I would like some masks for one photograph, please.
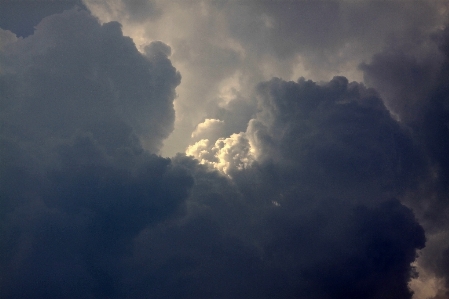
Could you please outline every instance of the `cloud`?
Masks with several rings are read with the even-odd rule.
[[[449,246],[447,242],[447,217],[448,205],[449,161],[446,154],[449,148],[448,113],[449,94],[448,87],[449,52],[448,47],[448,28],[435,31],[430,37],[424,37],[412,47],[408,45],[399,45],[393,49],[388,49],[374,56],[370,63],[361,65],[367,82],[372,86],[379,90],[386,99],[386,103],[402,122],[410,130],[415,141],[426,155],[428,165],[426,177],[421,180],[419,189],[405,197],[404,201],[414,209],[427,231],[429,238],[429,243],[418,263],[427,271],[434,272],[436,279],[446,278],[446,288],[448,284],[447,254]]]
[[[89,164],[83,165],[78,161],[65,161],[59,169],[50,172],[45,176],[37,176],[23,170],[20,177],[14,177],[17,186],[7,184],[9,180],[2,180],[5,184],[2,188],[2,220],[1,224],[2,238],[0,249],[2,256],[0,263],[5,272],[1,276],[2,297],[7,298],[55,298],[60,297],[71,298],[119,296],[123,289],[123,261],[129,254],[133,238],[143,229],[182,211],[183,204],[193,183],[192,177],[181,169],[171,164],[170,160],[157,157],[142,157],[138,167],[134,169],[123,169],[109,163],[100,164],[97,157],[95,161],[89,156]],[[82,147],[91,146],[85,139],[64,150],[73,155],[82,155]],[[3,175],[13,175],[17,165],[12,165],[4,170]],[[22,183],[23,173],[32,179]]]
[[[0,188],[0,288],[4,298],[317,298],[412,298],[409,281],[417,282],[414,265],[429,272],[421,281],[437,281],[447,275],[448,255],[444,220],[446,171],[445,142],[447,79],[447,31],[441,31],[425,39],[441,23],[438,4],[423,2],[418,4],[337,2],[333,3],[292,2],[282,7],[269,2],[179,2],[168,4],[159,1],[111,2],[85,1],[97,19],[88,12],[74,9],[44,18],[31,36],[16,39],[5,29],[0,34],[8,40],[0,48],[1,151]],[[375,86],[377,90],[335,74],[376,53],[358,72],[364,72],[368,86]],[[176,148],[191,143],[186,152],[166,159],[157,155],[176,125],[173,140],[184,133]],[[297,78],[299,61],[309,68],[323,67],[322,71],[309,71],[313,79]],[[411,37],[422,37],[424,42],[417,47],[408,47]],[[430,296],[445,296],[441,288]],[[411,97],[412,109],[403,104]],[[418,251],[426,246],[421,256],[416,263]],[[421,86],[419,78],[430,78]],[[385,13],[386,21],[377,19]],[[397,77],[411,72],[413,76]]]
[[[268,176],[267,169],[254,169],[232,181],[196,166],[194,172],[195,181],[189,201],[187,217],[148,228],[142,232],[136,240],[132,262],[134,266],[129,281],[136,297],[152,295],[161,298],[184,297],[263,298],[285,297],[340,298],[411,298],[407,283],[410,276],[410,262],[415,259],[415,249],[424,247],[424,233],[410,210],[395,200],[388,200],[378,205],[369,207],[334,198],[325,198],[305,194],[299,190],[292,190],[281,196],[275,193],[279,191],[279,182]],[[190,160],[183,158],[183,164],[195,165]],[[277,206],[271,203],[275,198],[283,203]],[[260,185],[254,186],[258,174]]]
[[[204,122],[200,123],[192,134],[191,136],[193,140],[199,140],[203,139],[214,140],[214,136],[222,136],[224,132],[223,131],[224,121],[223,121],[216,119],[206,119]]]
[[[7,45],[8,44],[16,41],[17,39],[16,35],[12,32],[8,30],[4,30],[0,28],[0,37],[1,35],[0,44],[0,49]]]
[[[29,0],[13,1],[5,0],[0,3],[0,27],[6,30],[10,30],[20,37],[26,37],[33,34],[35,26],[44,18],[51,15],[63,12],[65,10],[76,7],[86,9],[81,0],[46,1],[38,0]]]
[[[209,159],[215,166],[233,164],[237,156],[244,165],[255,159],[260,163],[270,163],[290,169],[285,175],[285,180],[292,180],[300,184],[305,183],[312,190],[320,190],[332,194],[336,193],[346,196],[347,190],[351,190],[351,196],[366,198],[375,198],[386,195],[395,196],[404,192],[407,188],[416,183],[424,164],[419,149],[415,147],[410,135],[392,118],[375,91],[355,82],[349,83],[345,77],[336,77],[329,82],[322,85],[301,78],[298,82],[287,82],[276,78],[260,84],[257,89],[259,111],[254,119],[250,121],[245,133],[235,134],[228,138],[221,138],[214,142],[200,141],[186,151],[200,160]],[[319,187],[323,182],[328,185],[330,189]]]
[[[152,43],[145,50],[145,56],[138,52],[131,39],[123,36],[119,24],[115,22],[101,25],[85,11],[71,10],[45,18],[38,26],[34,34],[6,45],[1,51],[1,148],[2,156],[1,179],[1,222],[0,265],[2,270],[0,287],[4,298],[74,298],[116,296],[121,292],[121,261],[128,254],[131,241],[142,229],[180,213],[193,183],[192,176],[166,159],[152,155],[149,151],[157,152],[163,140],[172,130],[174,119],[173,99],[180,77],[168,59],[170,48],[161,42]]]
[[[202,139],[186,149],[186,154],[190,156],[194,157],[200,161],[200,163],[208,165],[229,175],[235,170],[241,170],[250,166],[255,161],[254,150],[251,145],[245,134],[241,132],[238,134],[233,134],[227,138],[220,138],[213,143],[208,139]]]
[[[375,91],[355,82],[349,83],[345,77],[337,77],[321,85],[301,79],[296,82],[288,82],[276,78],[260,84],[257,90],[259,112],[249,123],[246,132],[219,139],[215,144],[202,140],[188,148],[187,153],[192,154],[202,162],[228,174],[243,196],[243,206],[237,211],[250,219],[240,227],[242,238],[252,246],[256,260],[244,261],[245,269],[259,269],[248,282],[256,284],[224,296],[262,297],[353,298],[412,298],[407,284],[413,273],[410,263],[416,258],[416,249],[424,247],[424,232],[409,209],[390,197],[402,195],[420,178],[423,161],[408,132],[392,118]],[[264,290],[258,293],[256,285],[262,285]],[[223,204],[236,201],[228,198]],[[224,231],[232,229],[223,224]],[[219,243],[218,248],[224,248],[225,244]],[[236,268],[233,272],[246,273]],[[195,292],[201,294],[201,288]]]
[[[178,89],[179,97],[175,102],[177,115],[174,132],[165,143],[163,151],[165,155],[173,155],[184,150],[190,143],[189,137],[199,123],[208,118],[217,118],[213,113],[225,99],[221,90],[234,80],[233,86],[245,99],[258,83],[276,77],[295,81],[302,76],[317,81],[328,81],[338,74],[359,81],[363,79],[362,73],[357,66],[388,45],[413,40],[415,33],[425,35],[445,22],[444,3],[436,1],[421,1],[410,3],[394,1],[383,2],[375,1],[335,1],[331,2],[299,1],[278,2],[274,1],[169,1],[96,1],[84,0],[86,6],[103,22],[115,20],[123,24],[125,34],[131,36],[140,47],[153,40],[162,40],[175,49],[171,61],[183,75],[183,81]],[[148,6],[154,8],[157,14],[149,13],[142,17]],[[133,3],[133,8],[127,8],[128,3]]]
[[[146,148],[153,152],[157,152],[165,139],[173,129],[175,88],[180,82],[180,76],[167,58],[170,53],[169,47],[157,41],[145,48],[145,57],[139,53],[130,38],[122,36],[120,24],[113,22],[100,26],[95,19],[85,12],[72,10],[43,20],[38,26],[35,34],[6,47],[2,55],[5,82],[14,81],[14,87],[7,91],[3,98],[9,113],[3,113],[3,120],[10,130],[19,130],[22,134],[47,140],[51,137],[68,138],[78,130],[89,131],[106,147],[128,146],[130,142],[125,135],[139,137]]]

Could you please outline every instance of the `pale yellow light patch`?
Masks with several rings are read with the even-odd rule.
[[[228,138],[221,138],[217,140],[213,149],[216,153],[215,155],[219,161],[214,166],[219,170],[229,175],[230,171],[234,169],[242,170],[248,167],[254,160],[254,158],[251,154],[250,145],[244,133],[237,134],[233,134]]]
[[[418,264],[414,263],[413,265],[416,266],[419,274],[419,277],[410,281],[409,284],[410,289],[414,292],[412,299],[428,299],[432,298],[441,293],[445,291],[445,282],[443,278],[438,278],[432,273],[427,272],[422,268],[420,268]]]
[[[213,154],[210,153],[211,146],[210,145],[210,141],[207,139],[202,139],[194,144],[187,147],[186,152],[185,152],[187,156],[191,156],[198,160],[201,164],[205,164],[208,165],[213,166],[214,161],[213,160]]]
[[[436,298],[446,298],[441,294],[445,294],[447,290],[445,286],[444,278],[438,276],[427,268],[424,268],[421,264],[421,259],[425,259],[428,260],[428,257],[435,257],[442,254],[441,252],[442,248],[447,248],[449,245],[448,231],[441,231],[433,234],[426,234],[426,247],[420,251],[420,255],[416,261],[412,265],[416,267],[419,275],[417,279],[412,279],[409,284],[410,289],[414,292],[413,299],[428,299],[440,296]]]
[[[208,165],[212,169],[216,169],[229,176],[231,175],[232,170],[242,170],[250,166],[255,161],[255,157],[252,154],[251,145],[243,132],[238,134],[234,134],[227,138],[219,138],[214,144],[207,139],[203,139],[190,146],[186,149],[186,155],[191,156],[198,160],[202,164]]]

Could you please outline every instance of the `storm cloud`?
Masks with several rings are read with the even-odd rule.
[[[431,241],[423,254],[422,263],[424,267],[429,268],[441,278],[446,279],[446,285],[449,285],[447,264],[448,256],[447,229],[448,221],[447,214],[448,210],[449,162],[447,153],[449,148],[449,133],[448,86],[449,54],[448,47],[449,37],[447,28],[435,32],[429,37],[423,39],[412,48],[401,47],[387,50],[374,56],[371,62],[361,66],[365,73],[366,81],[379,90],[383,94],[390,109],[410,130],[415,141],[426,155],[428,170],[427,176],[420,183],[420,188],[409,194],[404,198],[404,202],[412,206],[421,219],[428,232]]]
[[[444,21],[443,4],[430,2],[320,2],[222,1],[218,2],[88,1],[43,6],[35,24],[0,23],[0,151],[0,298],[292,298],[323,299],[446,298],[449,259],[447,239],[448,127],[448,105],[449,36]],[[20,9],[29,10],[24,3],[8,9]],[[186,152],[161,157],[176,150]],[[432,288],[429,283],[444,282]]]
[[[174,118],[173,100],[180,77],[168,59],[170,48],[161,42],[152,43],[145,50],[145,54],[139,53],[131,39],[123,36],[118,23],[101,24],[86,12],[75,9],[43,19],[32,36],[7,44],[2,51],[1,98],[2,145],[1,224],[2,277],[1,281],[2,297],[9,298],[105,297],[115,293],[115,285],[118,263],[110,263],[125,254],[132,239],[142,228],[169,217],[180,209],[193,182],[191,176],[175,166],[167,159],[155,156],[149,152],[157,152],[163,140],[172,130]]]

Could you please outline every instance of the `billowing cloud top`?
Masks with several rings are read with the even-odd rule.
[[[77,7],[60,13],[60,6],[45,5],[40,13],[28,12],[41,20],[34,30],[7,21],[0,31],[0,298],[215,298],[400,299],[447,298],[449,248],[447,226],[449,165],[446,153],[449,148],[448,30],[443,28],[444,4],[421,2],[308,2],[225,2],[85,1]],[[183,146],[185,151],[167,159],[158,155]],[[23,7],[4,4],[11,12]],[[376,30],[367,23],[379,24]]]
[[[7,132],[16,130],[30,138],[36,138],[44,142],[50,139],[69,138],[78,132],[89,132],[108,150],[120,147],[129,147],[139,139],[147,149],[156,153],[173,128],[174,114],[173,101],[175,94],[174,88],[180,83],[180,77],[167,57],[170,53],[170,48],[159,41],[146,46],[144,55],[138,52],[131,39],[122,35],[120,24],[115,22],[102,25],[86,12],[73,10],[46,18],[41,22],[32,36],[18,41],[5,47],[1,56],[3,82],[8,82],[3,96],[7,111],[3,117]]]

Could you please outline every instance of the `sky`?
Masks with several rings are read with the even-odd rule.
[[[444,0],[336,1],[280,0],[0,0],[0,298],[172,298],[449,299],[449,67],[449,2]]]

